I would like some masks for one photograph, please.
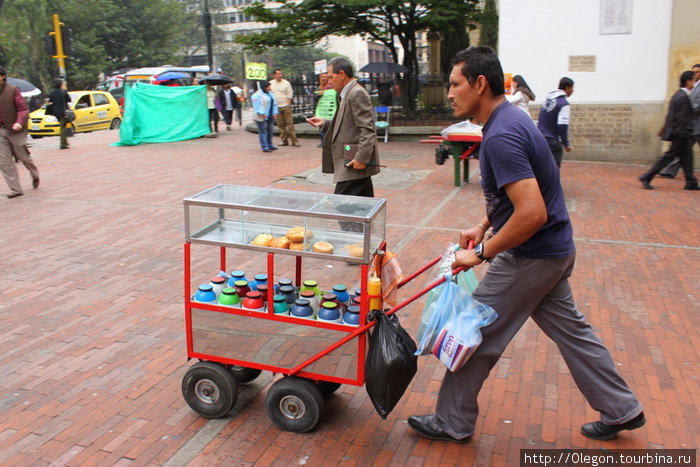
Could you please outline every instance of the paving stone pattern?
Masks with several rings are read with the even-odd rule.
[[[256,136],[236,127],[218,138],[117,148],[118,132],[104,131],[72,137],[70,150],[59,151],[57,138],[32,140],[32,152],[41,171],[41,187],[33,191],[27,171],[19,166],[25,197],[0,200],[0,318],[0,465],[190,465],[194,466],[239,465],[517,465],[521,448],[697,448],[700,437],[698,371],[700,229],[698,193],[682,191],[683,180],[654,179],[655,191],[643,191],[636,177],[645,170],[643,166],[565,161],[562,170],[564,192],[571,208],[578,253],[577,268],[571,280],[577,303],[611,351],[620,371],[644,403],[648,425],[605,444],[582,437],[579,425],[597,418],[576,388],[555,346],[530,321],[524,326],[493,371],[480,396],[481,412],[473,440],[463,445],[420,439],[406,424],[408,415],[432,412],[444,368],[434,357],[420,357],[418,373],[395,410],[384,421],[375,413],[363,387],[344,385],[328,399],[319,426],[307,435],[282,432],[271,423],[263,405],[272,376],[269,372],[242,391],[246,396],[226,418],[212,421],[198,416],[186,404],[180,393],[181,378],[192,363],[186,361],[183,295],[183,198],[216,184],[227,183],[332,193],[329,177],[307,175],[321,170],[318,138],[301,139],[302,148],[282,147],[277,152],[261,153]],[[378,196],[388,199],[387,242],[410,274],[457,240],[459,229],[473,225],[484,212],[477,174],[470,185],[454,188],[451,162],[435,166],[432,146],[418,144],[416,140],[378,143],[387,169],[375,188]],[[314,260],[303,263],[322,285],[359,282],[358,266]],[[193,244],[192,276],[203,282],[218,271],[218,249]],[[229,250],[229,268],[263,273],[265,260],[255,253]],[[398,312],[404,327],[416,334],[422,301]],[[426,273],[401,290],[405,298],[433,278]],[[286,256],[275,266],[280,274],[292,275],[294,262]]]

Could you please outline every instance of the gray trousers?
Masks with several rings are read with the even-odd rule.
[[[26,131],[14,132],[5,128],[0,128],[0,169],[6,182],[12,193],[23,193],[13,155],[28,169],[33,180],[39,178],[39,172],[29,153],[26,142]]]
[[[511,340],[529,317],[556,343],[579,389],[592,407],[601,413],[601,421],[608,424],[622,424],[637,416],[642,410],[642,406],[619,374],[608,351],[576,308],[568,281],[574,267],[575,253],[566,258],[553,260],[518,258],[504,252],[496,257],[473,295],[475,299],[494,308],[499,315],[495,322],[482,329],[483,342],[463,367],[454,373],[447,371],[440,389],[436,410],[437,420],[443,430],[455,438],[461,439],[473,434],[478,414],[477,396],[484,382]]]

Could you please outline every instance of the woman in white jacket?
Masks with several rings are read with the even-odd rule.
[[[513,94],[509,96],[506,96],[508,101],[522,110],[529,116],[529,101],[533,100],[535,99],[535,95],[521,75],[515,75],[512,79],[514,84],[513,89]]]

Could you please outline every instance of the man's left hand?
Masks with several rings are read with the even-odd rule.
[[[351,168],[353,168],[357,170],[362,170],[366,168],[368,166],[364,163],[360,162],[353,159],[346,164],[346,167]]]
[[[12,127],[12,131],[17,132],[21,131],[23,128],[23,126],[22,125],[18,123],[14,123]]]

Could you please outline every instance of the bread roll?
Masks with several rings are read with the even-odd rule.
[[[303,227],[295,227],[288,230],[286,235],[288,239],[292,242],[303,242],[305,231],[307,240],[313,238],[313,232]]]
[[[303,242],[291,242],[289,248],[290,250],[303,251]]]
[[[314,243],[313,247],[313,251],[316,252],[322,253],[331,254],[333,253],[334,249],[333,245],[327,242],[321,241]]]
[[[273,235],[269,234],[260,234],[255,237],[255,238],[252,243],[253,245],[258,246],[268,247],[273,239]]]
[[[349,255],[353,257],[362,258],[363,256],[364,251],[363,250],[363,246],[359,244],[351,244],[346,247],[349,251]]]
[[[276,248],[289,249],[291,243],[289,239],[285,236],[281,237],[278,237],[273,239],[270,244],[271,247]]]

